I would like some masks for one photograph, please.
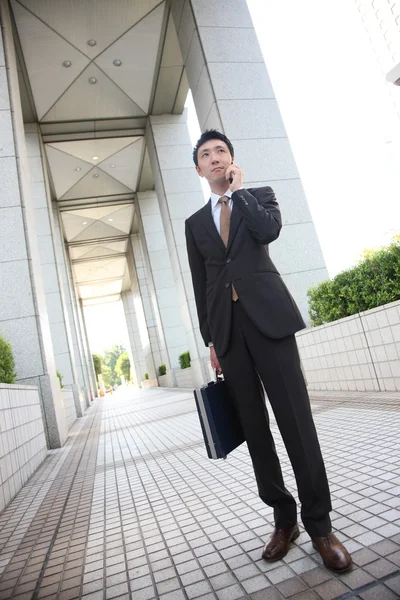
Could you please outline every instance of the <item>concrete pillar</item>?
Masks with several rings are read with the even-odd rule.
[[[85,318],[82,301],[80,299],[79,304],[81,319],[81,324],[83,332],[84,342],[84,347],[86,352],[87,358],[87,362],[91,387],[93,396],[93,398],[97,397],[97,380],[95,371],[94,366],[92,352],[90,346],[89,339],[86,326]]]
[[[184,62],[201,129],[215,128],[225,133],[233,143],[237,162],[243,168],[246,188],[270,185],[274,189],[283,212],[284,226],[279,239],[270,247],[272,257],[299,305],[304,318],[308,321],[307,289],[328,277],[322,253],[277,102],[252,23],[246,0],[233,0],[222,7],[219,2],[205,2],[201,0],[172,0],[172,12]]]
[[[136,314],[134,292],[131,290],[120,293],[123,304],[127,327],[130,345],[131,374],[135,385],[140,386],[140,383],[146,371],[146,364],[143,352],[138,322]]]
[[[180,313],[184,328],[187,345],[186,349],[190,351],[192,362],[192,369],[195,385],[202,385],[208,378],[203,358],[209,355],[209,349],[205,347],[199,331],[190,271],[187,256],[184,227],[185,219],[204,205],[204,199],[199,178],[191,161],[192,148],[186,121],[186,111],[181,115],[150,116],[146,131],[146,139],[165,236],[176,289]],[[164,267],[168,267],[167,260]]]
[[[83,395],[79,385],[68,313],[65,304],[58,261],[56,256],[55,237],[55,225],[53,221],[53,209],[49,189],[48,181],[43,162],[44,150],[37,124],[27,124],[25,128],[25,135],[31,184],[34,201],[34,207],[40,259],[46,304],[50,327],[56,367],[63,378],[63,385],[72,389],[74,397],[76,416],[81,418]]]
[[[39,389],[42,412],[49,448],[57,448],[64,444],[68,433],[62,396],[57,376],[42,279],[37,238],[34,226],[35,219],[30,187],[29,170],[20,100],[17,69],[8,3],[0,2],[1,30],[0,35],[0,220],[4,229],[0,241],[0,333],[12,346],[16,363],[17,381],[29,385],[36,385]]]
[[[97,387],[96,390],[96,394],[94,395],[92,383],[90,378],[84,349],[82,333],[78,313],[78,301],[76,295],[75,283],[73,277],[71,264],[65,245],[61,239],[63,251],[65,274],[65,284],[66,294],[70,301],[67,305],[70,311],[71,317],[72,328],[75,334],[78,350],[79,360],[81,367],[81,372],[83,380],[85,393],[85,404],[87,409],[90,405],[90,401],[97,395]]]
[[[137,384],[144,380],[145,373],[148,373],[150,380],[156,380],[156,369],[161,360],[160,344],[159,339],[148,282],[149,275],[144,255],[142,233],[131,235],[127,250],[127,260],[131,284],[131,290],[133,297],[130,302],[131,326],[128,325],[128,331],[130,336],[132,352],[134,347],[141,348],[139,362],[143,367],[137,374],[138,380]],[[139,332],[139,338],[140,342],[131,337]]]
[[[83,400],[83,408],[89,407],[90,393],[90,389],[89,384],[85,375],[83,352],[80,343],[77,328],[77,317],[75,317],[72,296],[69,274],[69,257],[66,251],[60,221],[60,215],[57,205],[54,201],[52,205],[53,210],[54,240],[55,241],[56,255],[61,284],[61,288],[70,326],[73,350],[79,386],[82,392]]]
[[[166,364],[167,370],[179,367],[179,355],[188,349],[185,332],[179,308],[179,304],[172,267],[170,261],[167,242],[156,192],[148,192],[138,193],[138,217],[144,240],[145,256],[146,265],[149,273],[149,287],[159,332],[159,336],[162,341],[162,351],[164,358],[160,364]]]

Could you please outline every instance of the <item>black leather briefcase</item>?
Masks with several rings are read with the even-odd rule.
[[[230,395],[225,381],[221,378],[217,377],[216,382],[211,382],[199,389],[193,390],[207,453],[209,458],[214,459],[226,458],[229,453],[243,443],[245,439],[233,400]]]

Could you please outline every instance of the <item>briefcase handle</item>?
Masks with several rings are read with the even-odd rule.
[[[215,370],[215,383],[217,383],[224,380],[223,375],[218,374],[218,372],[216,368]]]

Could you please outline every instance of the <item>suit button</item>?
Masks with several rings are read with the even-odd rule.
[[[230,287],[230,283],[226,283],[225,286],[225,288],[229,288]]]
[[[231,263],[231,259],[229,257],[226,261],[227,264]]]

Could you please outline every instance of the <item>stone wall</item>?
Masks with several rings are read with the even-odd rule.
[[[31,386],[0,384],[0,512],[4,509],[19,491],[45,458],[47,454],[47,449],[38,389]]]
[[[304,330],[297,334],[297,342],[309,390],[378,391],[400,391],[400,301],[398,301],[321,326]]]
[[[68,430],[70,429],[75,422],[77,418],[73,392],[72,389],[65,387],[62,389],[62,393]]]

